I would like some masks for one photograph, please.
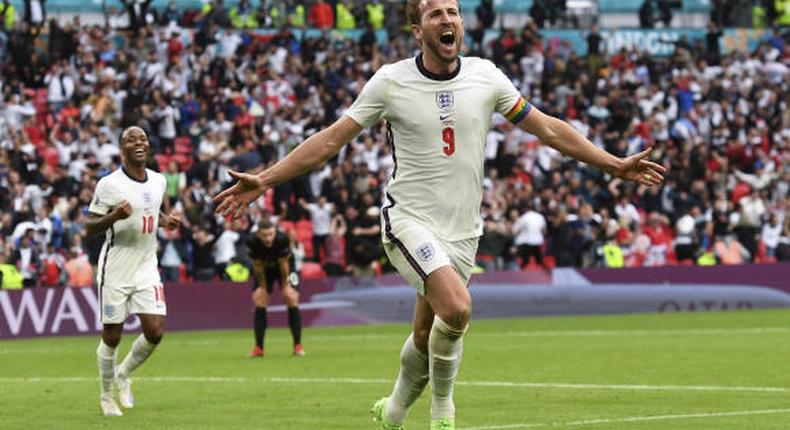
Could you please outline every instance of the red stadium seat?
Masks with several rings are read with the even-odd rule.
[[[306,219],[302,219],[302,220],[297,221],[296,226],[298,230],[308,230],[312,233],[312,223],[311,221]]]
[[[166,172],[170,161],[170,156],[163,154],[154,155],[160,170],[160,172]]]
[[[476,260],[479,261],[487,261],[485,262],[493,261],[495,257],[493,255],[485,254],[478,253],[476,256]]]
[[[180,136],[176,138],[174,143],[175,149],[175,154],[182,154],[191,156],[193,152],[193,148],[191,138],[187,136]]]
[[[372,263],[373,265],[374,272],[377,277],[382,276],[383,273],[383,269],[382,265],[380,261],[375,261]]]
[[[174,153],[170,158],[171,161],[175,161],[179,166],[181,172],[185,171],[189,169],[192,163],[192,159],[191,154],[187,155],[179,153]]]
[[[533,272],[538,271],[545,271],[545,268],[537,263],[534,258],[530,258],[528,264],[522,269],[525,271],[529,271]]]
[[[282,231],[286,233],[287,233],[291,230],[295,229],[295,225],[292,221],[284,220],[280,220],[279,222],[279,226]]]
[[[186,264],[180,264],[179,267],[179,282],[187,282],[191,281],[190,277],[188,277]]]
[[[318,280],[323,279],[327,276],[320,264],[313,262],[304,262],[302,266],[301,275],[302,279],[307,280]]]
[[[297,238],[304,246],[306,255],[313,256],[313,248],[312,239],[313,235],[312,228],[312,223],[308,220],[300,220],[295,224],[296,230]]]
[[[771,257],[767,256],[767,247],[763,241],[759,239],[756,254],[754,260],[755,263],[776,263],[777,261],[776,257]]]
[[[31,96],[33,105],[36,111],[35,120],[37,125],[43,123],[50,129],[54,124],[54,119],[50,117],[49,112],[47,98],[47,88],[41,88],[43,89],[33,90]]]
[[[266,210],[270,213],[274,213],[273,198],[274,194],[274,190],[275,189],[271,188],[265,192],[264,197],[264,206]]]
[[[675,266],[678,265],[677,255],[676,252],[673,247],[670,246],[667,251],[665,265],[671,266]]]

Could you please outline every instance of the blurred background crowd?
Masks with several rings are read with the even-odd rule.
[[[47,19],[43,1],[26,1],[24,10],[15,11],[7,1],[0,4],[0,266],[15,266],[24,284],[89,286],[104,237],[87,238],[83,224],[97,179],[120,167],[118,140],[122,128],[136,124],[148,132],[153,152],[150,167],[166,174],[168,199],[184,221],[181,231],[160,232],[160,261],[164,280],[246,279],[248,259],[245,242],[261,217],[273,217],[287,234],[306,275],[373,275],[391,270],[380,245],[379,209],[394,164],[384,124],[366,131],[322,168],[269,191],[243,218],[234,221],[213,215],[210,196],[231,184],[227,169],[244,170],[270,166],[311,135],[340,117],[379,66],[414,55],[415,47],[403,24],[403,2],[372,1],[225,3],[215,0],[198,9],[152,8],[149,1],[128,0],[122,9],[109,8],[101,24]],[[639,267],[669,265],[764,263],[790,260],[790,92],[790,32],[780,26],[752,51],[720,52],[721,22],[712,17],[704,38],[672,40],[673,55],[659,58],[636,50],[607,51],[604,37],[594,25],[582,31],[588,46],[584,57],[563,42],[545,40],[541,33],[551,22],[546,14],[485,40],[482,32],[497,20],[490,1],[483,1],[468,32],[465,53],[492,59],[535,107],[569,122],[594,143],[621,157],[653,147],[651,158],[670,168],[665,185],[651,188],[625,183],[564,157],[498,116],[487,137],[482,215],[485,227],[478,251],[478,271],[537,270],[559,266]],[[337,36],[330,29],[362,29],[358,38]],[[304,26],[327,30],[312,38],[297,30]]]

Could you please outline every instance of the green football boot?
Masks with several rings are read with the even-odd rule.
[[[378,425],[377,428],[383,430],[403,430],[403,426],[389,423],[386,419],[386,414],[385,410],[388,399],[387,397],[384,397],[375,402],[370,411],[373,421]]]
[[[455,423],[453,418],[442,418],[436,419],[431,421],[431,425],[430,430],[455,430]]]

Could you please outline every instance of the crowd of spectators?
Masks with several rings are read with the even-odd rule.
[[[16,265],[26,285],[88,285],[104,238],[86,238],[83,223],[97,180],[120,166],[119,135],[124,126],[137,125],[148,131],[152,147],[151,167],[167,177],[167,197],[184,220],[182,230],[160,233],[160,262],[165,280],[210,280],[233,272],[225,269],[247,262],[244,241],[261,217],[274,217],[290,235],[296,252],[330,275],[369,274],[389,269],[380,244],[379,209],[394,164],[384,123],[365,132],[323,167],[267,192],[240,220],[215,216],[209,196],[230,185],[227,169],[246,170],[274,164],[308,136],[342,116],[367,80],[381,65],[413,55],[411,37],[397,25],[383,45],[367,32],[357,40],[329,35],[300,39],[285,25],[273,35],[238,28],[240,4],[220,14],[221,0],[215,0],[207,10],[181,13],[169,9],[139,20],[134,14],[102,26],[81,24],[78,17],[62,26],[53,20],[41,30],[22,23],[4,32],[0,81],[0,264]],[[562,41],[545,40],[532,22],[520,29],[506,29],[491,43],[472,37],[466,53],[492,58],[535,107],[566,120],[597,145],[622,157],[652,147],[651,158],[670,168],[665,185],[651,188],[625,183],[562,156],[498,116],[487,137],[482,215],[485,228],[479,248],[480,271],[559,266],[639,267],[672,264],[730,264],[790,260],[790,132],[789,89],[790,39],[777,31],[753,52],[720,53],[711,43],[681,39],[670,58],[654,58],[636,51],[607,52],[595,28],[589,33],[590,55],[581,57]],[[272,11],[263,11],[255,22],[272,23]]]

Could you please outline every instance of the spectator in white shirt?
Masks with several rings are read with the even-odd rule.
[[[628,200],[628,196],[623,195],[615,206],[614,211],[616,215],[619,220],[625,220],[629,225],[638,224],[640,220],[640,216],[638,211],[634,205]]]
[[[68,73],[67,67],[62,67],[61,64],[56,62],[52,67],[51,72],[45,76],[44,80],[47,85],[47,101],[52,112],[57,114],[65,103],[65,101],[73,96],[75,91],[75,83],[73,79]]]
[[[736,177],[747,184],[754,189],[761,190],[769,186],[773,180],[779,177],[778,173],[766,171],[762,166],[758,166],[755,170],[755,174],[748,174],[736,169],[733,173]]]
[[[36,114],[37,111],[29,97],[25,95],[14,94],[10,99],[10,100],[4,107],[2,113],[5,117],[6,122],[12,129],[11,131],[21,132],[18,125],[23,123],[30,117]]]
[[[522,265],[525,266],[529,263],[530,257],[535,257],[536,263],[542,266],[542,249],[546,232],[547,223],[543,215],[534,210],[534,206],[532,202],[527,202],[526,211],[519,217],[513,225],[514,243],[522,260]]]
[[[225,269],[231,260],[237,255],[236,248],[236,243],[240,237],[239,233],[235,231],[233,225],[226,224],[223,231],[214,244],[213,253],[218,273],[225,277]]]
[[[99,147],[96,153],[97,161],[103,166],[110,166],[114,157],[118,157],[121,155],[119,147],[117,144],[111,142],[109,133],[109,130],[101,130],[99,137]]]
[[[180,117],[179,111],[172,107],[168,102],[165,96],[160,96],[158,100],[157,108],[154,112],[154,117],[159,121],[158,128],[158,136],[163,153],[173,154],[174,150],[176,134],[176,122]]]
[[[330,231],[332,214],[334,210],[334,205],[328,202],[326,197],[322,195],[318,198],[318,203],[307,203],[302,199],[300,202],[305,210],[309,211],[312,224],[313,235],[312,239],[313,247],[313,255],[312,257],[315,262],[319,262],[321,255],[321,249],[325,250],[323,255],[327,255],[327,241]]]
[[[211,131],[218,134],[222,138],[220,139],[226,142],[229,141],[232,133],[233,127],[232,122],[226,120],[224,111],[218,110],[214,119],[208,122],[208,126]]]
[[[769,221],[762,226],[761,239],[766,249],[764,254],[768,257],[776,257],[776,250],[779,245],[782,234],[782,223],[780,223],[778,218],[774,212],[770,214]]]
[[[695,248],[694,244],[695,240],[695,233],[696,223],[694,217],[690,214],[687,213],[678,219],[676,223],[676,232],[677,234],[674,243],[677,261],[695,260]]]

